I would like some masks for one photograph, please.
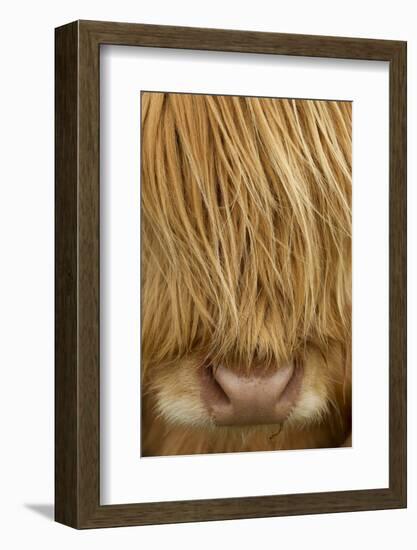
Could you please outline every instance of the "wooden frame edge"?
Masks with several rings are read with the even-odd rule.
[[[78,436],[77,418],[78,414],[78,374],[77,370],[78,346],[78,302],[77,298],[78,264],[78,215],[77,211],[78,195],[78,23],[75,22],[55,30],[55,520],[70,526],[79,526],[78,511],[78,462],[77,458]]]

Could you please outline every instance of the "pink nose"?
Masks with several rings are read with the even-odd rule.
[[[266,373],[254,372],[247,374],[238,373],[222,366],[215,368],[203,368],[202,398],[215,424],[224,426],[239,425],[254,425],[279,423],[287,417],[296,401],[301,380],[301,371],[292,364],[286,364],[275,370]]]

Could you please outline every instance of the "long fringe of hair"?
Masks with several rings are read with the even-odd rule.
[[[235,363],[248,368],[254,364],[280,363],[291,358],[309,341],[324,349],[330,340],[348,346],[351,329],[351,102],[301,100],[147,92],[142,94],[142,354],[144,367],[174,361],[197,351],[214,362]]]

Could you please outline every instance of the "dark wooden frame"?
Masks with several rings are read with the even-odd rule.
[[[406,42],[394,41],[284,34],[85,21],[77,21],[56,29],[56,167],[56,416],[55,517],[57,521],[76,528],[89,528],[320,513],[398,508],[406,507]],[[99,53],[102,44],[111,44],[333,58],[389,61],[390,95],[390,178],[389,205],[390,211],[389,278],[389,488],[336,492],[117,505],[100,505],[99,493],[99,140]]]

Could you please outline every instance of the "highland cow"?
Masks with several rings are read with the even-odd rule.
[[[336,447],[349,443],[351,424],[351,103],[342,101],[284,99],[147,92],[142,94],[141,193],[142,421],[142,456]]]

